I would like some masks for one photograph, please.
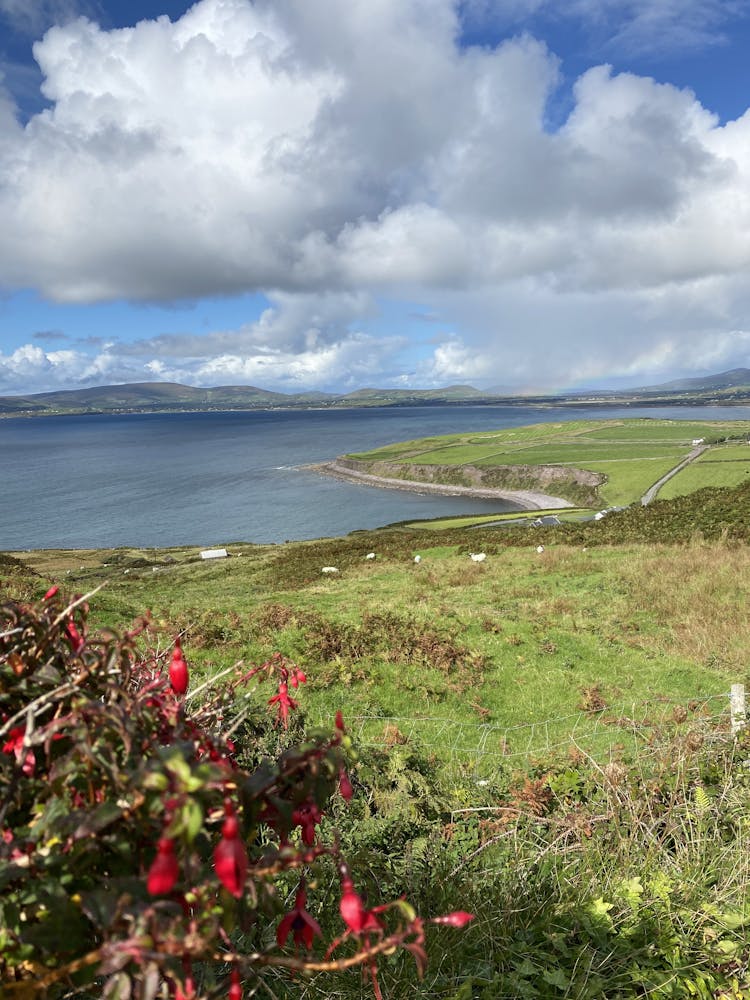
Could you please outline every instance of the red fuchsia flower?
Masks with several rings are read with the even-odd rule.
[[[147,880],[147,888],[150,895],[163,895],[170,892],[178,880],[179,874],[178,863],[174,853],[174,840],[162,836],[157,843],[157,854],[149,870]]]
[[[305,910],[307,898],[304,882],[297,892],[294,909],[287,914],[281,921],[277,929],[276,939],[280,948],[284,946],[291,931],[295,946],[303,946],[307,951],[311,948],[314,936],[323,936],[318,922]]]
[[[195,1000],[196,992],[192,971],[192,962],[188,956],[183,959],[184,983],[178,981],[175,985],[174,1000]]]
[[[217,876],[224,887],[236,898],[240,898],[243,890],[248,868],[248,859],[245,847],[239,837],[239,825],[231,801],[225,800],[225,817],[222,827],[222,838],[216,846],[214,852],[214,866]]]
[[[364,901],[355,889],[346,865],[342,864],[340,868],[342,894],[339,906],[341,916],[348,929],[352,934],[359,935],[383,931],[383,924],[376,914],[383,911],[384,907],[379,907],[369,910],[365,907]]]
[[[301,806],[294,810],[292,814],[292,823],[301,827],[303,843],[308,846],[313,846],[315,839],[315,827],[319,824],[323,814],[317,805],[313,802],[306,802]]]
[[[335,718],[335,726],[341,733],[345,732],[345,727],[341,710],[337,710]]]
[[[75,623],[70,619],[66,624],[65,629],[72,646],[74,653],[79,653],[85,644],[84,640],[78,631]]]
[[[278,713],[277,720],[282,722],[284,728],[288,728],[288,719],[290,710],[297,709],[297,702],[288,696],[288,684],[283,680],[279,682],[278,694],[267,701],[269,705],[278,704]]]
[[[22,773],[29,777],[33,775],[35,769],[36,761],[34,751],[30,748],[24,748],[25,735],[26,731],[25,726],[18,726],[10,730],[8,734],[8,738],[2,749],[4,753],[15,755],[16,762],[21,766]]]
[[[176,984],[174,996],[174,1000],[195,1000],[196,992],[193,978],[190,975],[186,977],[184,984],[184,990],[182,984],[178,983]]]
[[[346,802],[350,801],[353,795],[353,789],[350,780],[346,771],[342,768],[339,773],[339,791]]]
[[[306,683],[307,679],[306,675],[299,667],[294,667],[291,674],[290,681],[293,688],[298,688],[299,684]]]
[[[187,691],[189,679],[188,672],[188,668],[182,651],[179,637],[175,639],[175,644],[169,669],[169,677],[171,688],[176,695],[182,695]]]
[[[240,980],[240,974],[237,967],[233,966],[230,976],[230,984],[228,992],[228,1000],[242,1000],[242,988]]]
[[[59,587],[56,585],[52,585],[45,594],[43,598],[44,601],[47,601],[53,598],[59,591]]]
[[[433,918],[430,922],[437,924],[445,925],[453,927],[460,928],[464,926],[475,918],[474,914],[463,911],[455,911],[444,915]]]
[[[8,734],[8,739],[2,747],[4,753],[13,753],[17,755],[22,748],[25,735],[25,726],[18,726],[11,729]]]

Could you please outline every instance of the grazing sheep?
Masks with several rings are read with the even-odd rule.
[[[335,574],[339,572],[338,567],[329,566],[325,566],[320,570],[324,574]]]
[[[474,562],[483,562],[486,558],[486,554],[483,552],[479,553],[470,553],[470,559]]]
[[[373,552],[369,552],[365,557],[366,560],[373,560],[376,558],[376,554]]]
[[[415,555],[414,558],[414,562],[415,564],[419,564],[421,561],[421,556],[419,555]]]
[[[544,546],[543,545],[539,545],[536,550],[539,554],[543,553],[545,550]]]

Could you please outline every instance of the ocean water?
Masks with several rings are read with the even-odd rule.
[[[436,407],[114,415],[0,419],[0,550],[133,546],[220,545],[238,541],[275,542],[333,536],[403,520],[517,509],[509,503],[427,495],[375,488],[326,477],[304,467],[349,452],[429,435],[494,429],[540,422],[604,417],[643,416],[689,419],[750,419],[750,407],[559,409],[492,406]]]

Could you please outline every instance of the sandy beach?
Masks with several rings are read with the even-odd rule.
[[[462,496],[483,499],[493,499],[513,501],[526,510],[549,510],[570,508],[575,505],[562,498],[552,496],[539,492],[522,490],[518,491],[445,485],[415,481],[381,477],[348,469],[334,461],[308,466],[322,474],[374,487],[400,490],[425,494],[436,494],[450,496]]]

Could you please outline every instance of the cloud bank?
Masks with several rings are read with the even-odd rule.
[[[166,17],[107,32],[85,17],[49,30],[34,48],[51,106],[22,126],[7,95],[0,105],[0,288],[34,288],[57,303],[168,302],[262,292],[272,304],[260,319],[229,330],[112,344],[94,357],[80,349],[45,351],[37,344],[0,356],[0,386],[116,379],[133,372],[203,384],[254,381],[268,386],[321,387],[396,379],[412,361],[415,383],[462,381],[559,386],[608,374],[692,370],[732,363],[746,350],[750,230],[750,114],[724,125],[688,91],[598,64],[575,81],[572,110],[560,128],[548,129],[546,110],[560,83],[560,61],[544,42],[523,32],[489,48],[461,44],[464,10],[449,0],[255,0],[201,0],[174,24]],[[415,359],[399,329],[372,333],[379,302],[413,302],[441,317],[442,338]],[[574,6],[591,17],[627,7],[632,15],[615,26],[623,37],[663,23],[675,4],[581,0]],[[687,4],[680,19],[693,40],[714,41],[726,22],[727,4]],[[544,0],[519,0],[519,6],[542,8]]]

